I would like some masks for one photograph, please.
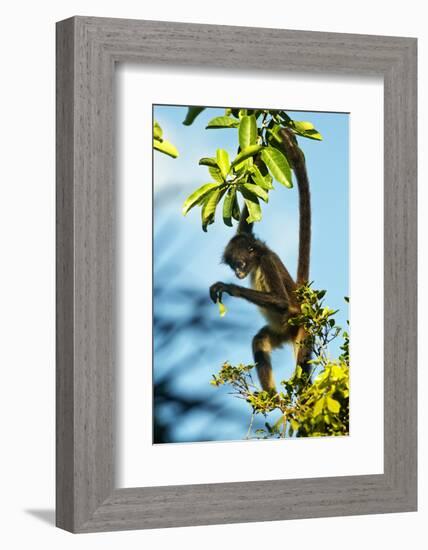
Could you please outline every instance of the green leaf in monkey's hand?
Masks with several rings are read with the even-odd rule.
[[[227,312],[227,308],[226,307],[219,298],[217,301],[217,302],[219,310],[220,317],[224,317]]]
[[[189,212],[191,208],[198,204],[205,199],[208,195],[210,193],[215,189],[219,187],[219,183],[208,183],[200,187],[189,196],[186,200],[183,205],[182,212],[184,216]]]
[[[155,138],[153,140],[153,148],[163,153],[164,153],[173,158],[177,158],[178,156],[178,151],[174,145],[168,141],[166,140],[162,140]]]
[[[242,151],[247,147],[251,145],[255,145],[257,138],[257,124],[256,119],[254,115],[243,115],[240,121],[239,128],[239,144]]]
[[[268,146],[262,149],[261,154],[262,159],[272,175],[277,181],[288,188],[292,188],[292,183],[291,170],[288,162],[285,156],[276,148]]]
[[[201,213],[202,221],[202,228],[205,233],[207,230],[207,226],[213,224],[215,219],[215,214],[217,206],[219,202],[226,190],[225,188],[217,188],[210,192],[205,199],[203,204]]]
[[[183,124],[188,126],[191,125],[198,115],[204,110],[205,110],[205,107],[197,107],[191,106],[193,107],[188,107],[188,111],[186,115],[185,119],[183,122]]]

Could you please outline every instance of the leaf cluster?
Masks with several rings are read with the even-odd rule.
[[[201,208],[202,227],[205,232],[208,226],[214,223],[217,208],[223,199],[222,215],[224,224],[233,226],[233,220],[239,221],[242,205],[246,205],[248,212],[247,223],[259,222],[262,218],[261,201],[267,203],[269,199],[269,192],[274,189],[273,180],[288,188],[292,187],[292,169],[282,144],[282,139],[279,132],[282,128],[288,128],[297,135],[321,141],[322,137],[310,122],[293,121],[283,110],[260,110],[227,108],[224,115],[216,117],[209,121],[206,129],[237,129],[239,146],[235,157],[231,160],[227,151],[223,149],[217,149],[215,157],[204,157],[200,159],[199,164],[207,167],[212,181],[204,184],[194,191],[184,202],[182,211],[185,216],[195,205]],[[190,107],[183,123],[189,126],[204,108],[200,107]]]

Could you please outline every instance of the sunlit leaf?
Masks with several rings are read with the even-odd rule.
[[[304,121],[293,121],[292,126],[296,133],[304,137],[311,139],[318,140],[323,140],[322,136],[314,127],[312,123]]]
[[[240,191],[242,194],[249,213],[249,215],[246,219],[247,223],[251,223],[260,221],[262,217],[261,208],[257,197],[255,197],[253,193],[248,192],[245,188],[240,187]]]
[[[209,129],[235,128],[239,126],[239,120],[237,120],[228,116],[218,116],[220,117],[216,117],[209,121],[208,126],[207,124],[206,128]]]
[[[219,167],[215,158],[204,157],[199,160],[199,165],[207,166],[210,174],[212,176],[213,180],[223,184],[224,180],[224,179],[221,174]]]
[[[153,139],[153,145],[154,149],[155,149],[163,153],[164,153],[173,158],[177,158],[178,156],[178,151],[174,145],[168,141],[167,140],[163,140],[161,141],[157,139]]]
[[[225,180],[230,170],[230,164],[229,155],[227,151],[223,149],[217,149],[216,156],[216,161],[222,176]]]
[[[272,180],[272,176],[271,178],[270,174],[266,174],[264,177],[255,163],[251,168],[253,179],[256,185],[263,188],[263,189],[268,190],[273,189]]]
[[[314,126],[311,122],[301,121],[293,121],[294,126],[299,132],[303,132],[309,130],[314,130]]]
[[[263,200],[263,201],[268,202],[269,198],[268,197],[268,193],[261,187],[255,184],[246,183],[242,186],[250,192],[255,194],[255,195]]]
[[[235,158],[232,163],[232,166],[235,166],[239,164],[243,161],[255,155],[260,151],[262,150],[262,145],[251,145],[240,152]]]
[[[282,143],[282,139],[279,133],[281,129],[281,125],[275,124],[272,128],[267,130],[268,137],[269,141],[274,140],[277,144],[281,144]]]
[[[269,146],[262,149],[261,154],[262,158],[272,175],[277,181],[288,188],[292,188],[292,183],[291,170],[288,162],[286,158],[278,149]]]
[[[232,225],[233,208],[235,203],[236,195],[236,188],[237,187],[233,186],[228,189],[223,205],[223,219],[225,224],[231,227]]]
[[[315,130],[308,130],[303,133],[299,134],[303,137],[315,140],[320,141],[323,139],[321,134]]]
[[[219,187],[219,183],[207,183],[199,188],[190,195],[186,200],[183,205],[182,212],[185,216],[189,211],[192,208],[200,202],[205,197],[211,192],[215,189]]]
[[[201,213],[202,221],[202,227],[203,231],[207,232],[207,226],[213,224],[215,219],[215,214],[217,206],[221,198],[225,191],[225,189],[218,188],[218,189],[211,191],[203,205]]]
[[[222,183],[224,182],[224,178],[223,178],[219,168],[218,167],[216,168],[210,166],[209,168],[208,166],[208,170],[210,174],[213,179],[214,180],[220,183]]]
[[[241,118],[239,128],[239,143],[241,150],[245,150],[248,146],[256,144],[257,136],[257,124],[256,119],[254,115],[246,115]]]
[[[340,411],[340,403],[336,400],[329,396],[328,395],[326,399],[327,403],[327,407],[329,411],[336,414],[337,413]]]
[[[296,431],[300,428],[299,422],[295,421],[297,420],[292,419],[290,420],[290,424],[293,430]]]
[[[315,417],[321,414],[322,414],[325,402],[325,398],[323,397],[322,397],[316,401],[313,412],[313,416]]]
[[[162,129],[157,121],[154,121],[153,130],[153,137],[156,139],[161,140],[163,133]]]

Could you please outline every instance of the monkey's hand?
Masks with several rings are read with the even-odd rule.
[[[230,294],[232,294],[232,285],[226,284],[222,282],[218,282],[210,286],[209,292],[211,299],[214,303],[218,303],[217,302],[222,300],[222,295],[224,292]]]

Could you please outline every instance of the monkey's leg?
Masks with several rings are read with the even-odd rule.
[[[273,332],[268,325],[260,330],[255,336],[252,343],[254,360],[255,361],[259,380],[263,390],[268,391],[276,391],[271,362],[271,354],[272,350],[278,347],[286,341],[285,335],[280,335]]]

